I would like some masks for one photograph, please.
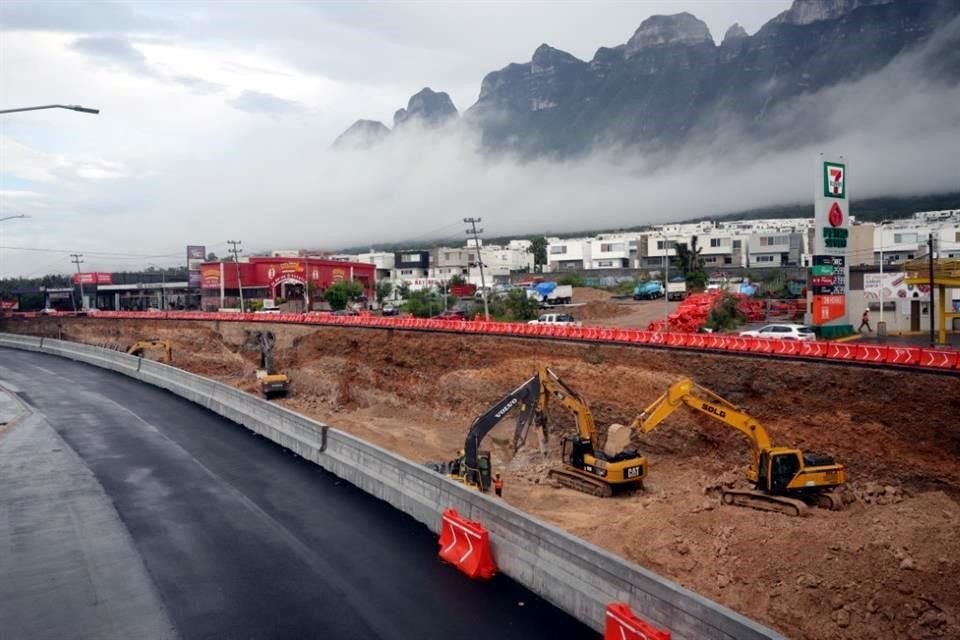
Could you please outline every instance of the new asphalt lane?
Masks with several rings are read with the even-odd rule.
[[[408,516],[245,429],[183,399],[115,373],[52,356],[0,349],[0,385],[17,395],[33,414],[0,434],[0,616],[0,637],[124,638],[128,637],[393,639],[408,640],[472,637],[509,640],[598,638],[594,632],[502,575],[487,583],[472,581],[437,559],[436,536]]]

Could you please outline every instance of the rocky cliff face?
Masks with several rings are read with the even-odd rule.
[[[900,53],[927,40],[935,29],[960,13],[960,3],[955,0],[795,0],[793,6],[750,36],[738,25],[731,26],[718,47],[705,24],[689,13],[647,18],[625,45],[599,49],[589,63],[543,44],[529,64],[513,64],[486,75],[479,100],[464,116],[482,131],[485,144],[492,149],[511,149],[530,154],[566,154],[583,152],[600,145],[636,146],[657,149],[680,143],[695,135],[708,137],[720,121],[757,124],[756,135],[765,135],[762,124],[773,110],[795,97],[859,78],[883,67]]]
[[[394,116],[394,129],[414,121],[427,126],[438,126],[458,116],[457,110],[448,94],[444,92],[435,92],[428,88],[424,88],[409,99],[407,107],[399,109]]]
[[[484,77],[478,101],[464,113],[464,122],[480,130],[485,147],[493,150],[511,150],[530,155],[574,155],[602,146],[666,149],[698,136],[708,138],[721,126],[750,124],[751,135],[759,138],[777,133],[764,127],[777,108],[795,98],[862,77],[886,66],[899,54],[928,41],[934,30],[960,15],[958,0],[795,0],[792,6],[751,36],[739,25],[732,25],[718,46],[704,23],[689,13],[647,18],[624,45],[600,48],[589,62],[545,44],[537,47],[528,63],[512,63]],[[447,95],[424,90],[394,117],[397,127],[415,117],[434,124],[457,116]],[[960,74],[955,53],[937,66],[937,73],[951,74],[954,82]]]

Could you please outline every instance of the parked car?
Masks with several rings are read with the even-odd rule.
[[[755,330],[741,331],[738,336],[755,338],[810,341],[815,340],[816,336],[814,332],[811,328],[801,324],[769,324]]]
[[[398,308],[391,304],[385,304],[382,308],[382,316],[396,316],[400,314]]]
[[[444,320],[456,320],[461,321],[466,319],[466,313],[462,310],[457,310],[454,309],[445,311],[436,317],[435,319]]]
[[[544,314],[537,319],[528,321],[528,324],[534,325],[541,324],[577,326],[581,326],[581,323],[575,320],[570,314],[561,313],[559,314]]]

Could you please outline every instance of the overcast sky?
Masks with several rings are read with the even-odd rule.
[[[55,103],[77,103],[102,109],[100,116],[58,110],[0,116],[0,217],[26,213],[31,219],[0,222],[0,246],[85,252],[91,269],[181,263],[184,244],[201,243],[222,254],[228,237],[243,239],[246,249],[323,248],[460,231],[457,222],[465,215],[485,215],[470,206],[469,192],[496,190],[502,181],[541,181],[550,175],[566,181],[574,169],[534,165],[534,172],[520,178],[512,165],[487,166],[471,155],[469,178],[431,173],[434,167],[456,165],[466,153],[462,139],[436,145],[439,162],[412,176],[406,168],[421,159],[408,149],[393,148],[376,163],[328,158],[330,141],[359,117],[391,122],[393,112],[424,85],[449,92],[461,112],[475,101],[484,74],[513,62],[525,62],[542,41],[588,60],[599,46],[623,44],[643,20],[653,14],[689,11],[704,20],[717,40],[736,21],[751,33],[790,4],[789,0],[651,0],[635,2],[421,2],[415,3],[169,2],[5,2],[0,2],[0,108]],[[0,275],[35,275],[71,267],[62,254],[0,249]],[[452,192],[439,208],[420,206],[443,181]],[[510,206],[508,192],[488,206]],[[582,210],[583,226],[593,226],[589,212]],[[621,187],[606,184],[613,197]]]

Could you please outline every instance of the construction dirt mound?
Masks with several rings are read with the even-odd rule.
[[[523,382],[541,364],[549,365],[587,399],[600,425],[627,424],[672,383],[686,376],[741,406],[766,425],[776,444],[831,454],[846,466],[850,481],[843,494],[848,503],[843,512],[816,510],[801,518],[720,505],[709,489],[742,484],[749,451],[747,439],[706,417],[686,411],[676,413],[653,432],[632,441],[649,459],[650,471],[644,490],[603,500],[548,484],[547,470],[559,461],[559,436],[575,429],[570,415],[551,409],[549,450],[545,457],[529,445],[514,456],[508,447],[513,424],[508,419],[485,440],[505,478],[504,500],[798,639],[960,638],[960,379],[951,376],[600,345],[395,331],[270,325],[277,337],[276,364],[293,378],[293,394],[278,402],[419,461],[450,459],[461,445],[471,420],[494,401]],[[243,348],[247,331],[264,327],[234,323],[180,323],[61,319],[66,338],[86,342],[168,338],[174,342],[174,364],[250,390],[257,355]],[[8,322],[5,330],[56,333],[56,324],[40,318],[32,323]]]

